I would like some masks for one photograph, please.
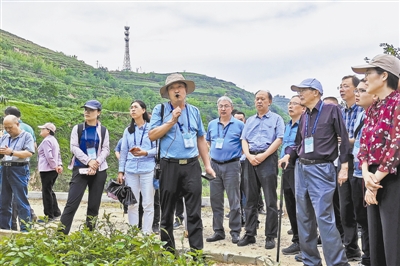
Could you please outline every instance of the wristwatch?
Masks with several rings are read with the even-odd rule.
[[[10,154],[10,156],[13,156],[14,153],[13,149]]]

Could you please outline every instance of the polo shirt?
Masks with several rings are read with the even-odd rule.
[[[35,152],[34,143],[32,135],[25,131],[22,131],[17,137],[13,138],[8,134],[4,135],[0,140],[0,147],[4,147],[7,146],[11,148],[12,150],[17,151],[22,151],[26,150],[32,153],[33,155]],[[12,160],[8,162],[28,162],[30,159],[30,157],[25,158],[21,158],[14,156],[12,156]],[[5,161],[6,156],[2,157],[2,161]]]
[[[208,132],[207,130],[206,140],[211,143],[210,150],[210,155],[212,159],[219,161],[227,161],[236,158],[240,158],[242,154],[242,147],[240,138],[242,131],[244,127],[244,123],[231,116],[229,123],[225,126],[221,123],[219,118],[212,120],[208,125]],[[216,148],[217,138],[223,139],[223,144],[221,149]]]
[[[199,155],[197,144],[197,138],[205,135],[206,133],[201,119],[200,112],[195,106],[188,104],[184,107],[178,120],[182,128],[182,132],[177,122],[160,140],[161,141],[160,148],[160,158],[179,159],[186,159],[196,157]],[[150,130],[151,130],[167,122],[171,119],[173,110],[170,103],[164,103],[164,119],[161,118],[161,104],[159,104],[153,109],[150,125]],[[186,134],[189,133],[194,145],[189,148],[185,148],[183,134]]]
[[[247,141],[249,145],[249,151],[263,151],[267,150],[272,143],[278,138],[283,138],[285,126],[282,117],[272,111],[268,111],[267,113],[260,118],[258,115],[254,115],[248,118],[246,123],[242,132],[241,139]]]

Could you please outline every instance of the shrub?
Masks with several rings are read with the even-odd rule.
[[[90,231],[85,227],[68,235],[58,232],[59,228],[55,227],[50,224],[35,224],[36,229],[24,234],[15,234],[0,240],[0,265],[118,265],[204,265],[204,259],[201,251],[184,253],[175,256],[163,248],[164,242],[160,241],[156,235],[143,236],[140,231],[136,226],[129,226],[126,232],[119,230],[114,223],[110,222],[110,214],[104,214],[103,219],[99,221],[96,229]]]

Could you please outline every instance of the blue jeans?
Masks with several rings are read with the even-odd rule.
[[[25,223],[31,222],[31,217],[30,206],[28,200],[28,196],[29,166],[25,165],[26,166],[12,166],[2,167],[2,177],[1,198],[0,219],[0,228],[10,230],[11,228],[12,205],[13,195],[17,203],[17,207],[20,219],[20,227],[21,231],[27,231],[28,227]]]
[[[346,256],[339,232],[336,227],[333,205],[333,197],[336,186],[336,171],[333,163],[327,163],[307,165],[301,163],[297,160],[295,168],[295,192],[299,240],[300,248],[302,252],[303,260],[303,265],[309,265],[318,266],[322,265],[321,258],[317,246],[317,241],[318,237],[317,230],[318,225],[321,238],[326,265],[330,266],[349,265]]]

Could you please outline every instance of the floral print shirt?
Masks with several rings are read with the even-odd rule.
[[[367,115],[365,119],[365,124],[360,142],[360,149],[358,156],[360,163],[366,162],[370,165],[379,165],[378,170],[382,172],[388,172],[395,175],[400,162],[400,91],[394,91],[384,99],[376,102],[369,107],[367,111]]]

